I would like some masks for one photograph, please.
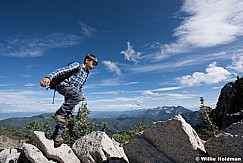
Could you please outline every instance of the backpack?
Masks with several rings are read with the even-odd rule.
[[[78,69],[76,69],[66,74],[64,74],[58,77],[52,79],[52,81],[50,83],[48,88],[46,89],[50,88],[49,89],[55,90],[57,89],[57,85],[59,84],[66,79],[70,78],[71,76],[76,74],[82,67],[82,63],[81,65],[80,63]],[[68,66],[70,65],[75,62],[72,62],[67,65]]]
[[[53,99],[52,104],[54,104],[55,94],[55,93],[57,90],[57,85],[59,84],[66,79],[70,78],[73,74],[74,75],[82,68],[82,64],[79,63],[79,65],[78,69],[76,69],[70,72],[71,73],[64,74],[58,77],[52,79],[50,83],[48,88],[45,89],[47,90],[49,89],[54,90]],[[72,62],[67,65],[68,66],[73,63],[75,62]]]

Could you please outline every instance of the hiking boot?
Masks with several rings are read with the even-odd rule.
[[[67,121],[64,115],[60,115],[56,113],[55,112],[52,116],[53,120],[54,118],[56,122],[63,123],[67,123]]]
[[[52,135],[52,139],[54,140],[54,147],[56,148],[61,146],[64,140],[62,135],[60,134],[56,135]]]

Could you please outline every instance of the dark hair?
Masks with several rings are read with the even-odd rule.
[[[92,61],[96,63],[96,67],[98,65],[98,61],[97,57],[96,57],[92,54],[87,54],[84,59],[84,65],[87,59],[90,61]]]

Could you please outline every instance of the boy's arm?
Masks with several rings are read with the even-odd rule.
[[[62,68],[60,68],[56,70],[47,76],[43,78],[40,80],[40,84],[42,87],[49,86],[51,81],[52,81],[53,78],[56,78],[64,74],[69,73],[77,69],[79,69],[80,63],[78,62],[73,62],[73,63],[69,65]]]

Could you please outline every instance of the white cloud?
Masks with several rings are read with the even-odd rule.
[[[102,102],[101,103],[105,102],[110,103],[118,103],[125,102],[136,101],[136,99],[127,97],[115,97],[113,98],[106,98],[95,100],[90,100],[89,102],[95,103],[100,102],[98,103]]]
[[[120,93],[117,91],[105,91],[101,92],[90,92],[89,95],[117,95]]]
[[[30,87],[36,86],[36,84],[32,83],[27,83],[23,86]]]
[[[117,63],[112,62],[108,60],[103,60],[102,62],[106,67],[108,70],[108,71],[113,72],[118,75],[121,75],[122,74],[121,71],[116,64]]]
[[[0,84],[0,87],[4,87],[9,86],[9,84]]]
[[[128,82],[124,83],[124,85],[132,85],[140,83],[138,82]]]
[[[37,66],[35,65],[29,65],[25,66],[25,69],[23,70],[29,71],[33,69],[33,68]]]
[[[22,74],[19,76],[26,78],[31,78],[32,76],[33,75],[26,74]]]
[[[193,86],[197,86],[204,83],[207,84],[213,84],[218,83],[222,81],[226,80],[230,77],[231,73],[227,70],[222,67],[218,67],[216,62],[212,62],[206,69],[206,73],[200,72],[195,72],[191,75],[181,76],[183,77],[178,78],[179,81],[182,86],[187,86],[191,87]]]
[[[114,78],[112,79],[106,79],[102,81],[101,81],[99,85],[104,86],[114,86],[121,85],[122,84],[120,80],[118,78]]]
[[[85,37],[91,37],[92,36],[95,31],[96,33],[96,29],[93,28],[82,22],[80,22],[81,32],[84,36]]]
[[[121,80],[123,79],[117,78],[110,78],[112,79],[107,79],[100,81],[98,85],[95,87],[106,86],[116,86],[120,85],[125,86],[135,85],[136,84],[140,82],[138,82],[132,81],[132,82]]]
[[[243,72],[243,53],[241,53],[233,55],[232,60],[232,66],[227,67],[234,70],[235,70],[239,72]]]
[[[173,34],[177,40],[169,44],[162,44],[158,43],[155,47],[160,49],[160,51],[155,58],[157,60],[162,60],[168,57],[166,54],[177,54],[189,51],[196,48],[207,48],[230,43],[234,41],[239,37],[243,35],[243,0],[229,0],[231,1],[223,0],[212,0],[214,1],[206,0],[201,1],[189,0],[185,0],[183,5],[181,8],[181,12],[183,13],[183,17],[186,14],[181,24],[175,29]]]
[[[131,61],[133,61],[135,64],[139,62],[140,58],[141,52],[136,52],[130,42],[127,42],[127,46],[128,46],[126,51],[121,51],[122,54],[124,54],[126,60]]]
[[[107,97],[103,98],[89,100],[88,102],[91,106],[90,108],[102,110],[118,110],[125,109],[140,108],[140,104],[144,102],[142,101],[141,100],[141,96],[139,97],[135,96],[129,97],[128,93],[127,95],[126,93],[124,97],[120,96],[116,96],[114,95],[108,98]]]
[[[9,83],[7,84],[0,84],[0,87],[4,87],[17,85],[13,83]]]
[[[218,61],[232,59],[232,53],[234,53],[235,49],[227,49],[227,51],[223,51],[217,52],[208,53],[203,51],[197,52],[196,56],[195,53],[189,53],[188,51],[187,55],[181,55],[176,57],[176,60],[172,58],[173,59],[168,59],[164,61],[163,61],[162,57],[164,56],[171,57],[171,55],[169,55],[163,54],[163,56],[159,54],[151,56],[152,55],[148,55],[142,59],[146,59],[150,61],[152,60],[147,58],[153,58],[157,62],[153,62],[148,64],[141,64],[130,66],[123,67],[125,68],[136,73],[156,72],[162,72],[175,71],[179,70],[184,67],[188,67],[200,65],[204,65],[206,63],[211,62],[216,60]]]
[[[197,95],[191,94],[179,94],[171,93],[169,94],[164,94],[162,95],[166,97],[164,98],[167,98],[169,100],[174,100],[189,99],[193,98]]]
[[[112,105],[106,105],[106,109],[109,110],[120,110],[133,109],[137,109],[141,108],[141,106],[137,104],[116,104]]]
[[[202,1],[186,0],[184,4],[181,9],[181,10],[185,12],[189,15],[175,31],[174,35],[178,37],[178,43],[183,44],[187,46],[204,47],[210,47],[218,45],[225,44],[231,42],[235,40],[237,36],[243,36],[243,2],[240,0],[233,0],[229,1],[225,0],[219,0],[209,1],[211,0]]]
[[[147,91],[143,91],[142,94],[143,95],[148,96],[146,95],[151,96],[160,96],[160,94],[159,93],[155,93],[149,90],[145,90]]]
[[[158,88],[151,91],[158,91],[158,92],[162,91],[166,91],[177,90],[181,88],[182,87],[166,87],[162,88]]]
[[[59,99],[57,94],[57,98],[55,100],[55,104],[52,104],[52,94],[53,93],[49,92],[48,96],[46,91],[27,91],[7,90],[1,90],[0,93],[1,98],[0,99],[0,112],[22,112],[41,111],[48,111],[46,112],[54,111],[54,109],[59,107],[61,104],[62,98]],[[43,98],[44,94],[46,96]]]
[[[52,34],[40,37],[30,38],[20,38],[22,39],[16,38],[11,38],[0,44],[0,55],[10,56],[19,57],[37,57],[43,55],[45,51],[46,51],[53,48],[64,48],[73,46],[81,43],[82,37],[76,35],[70,34],[54,33],[56,34]]]

